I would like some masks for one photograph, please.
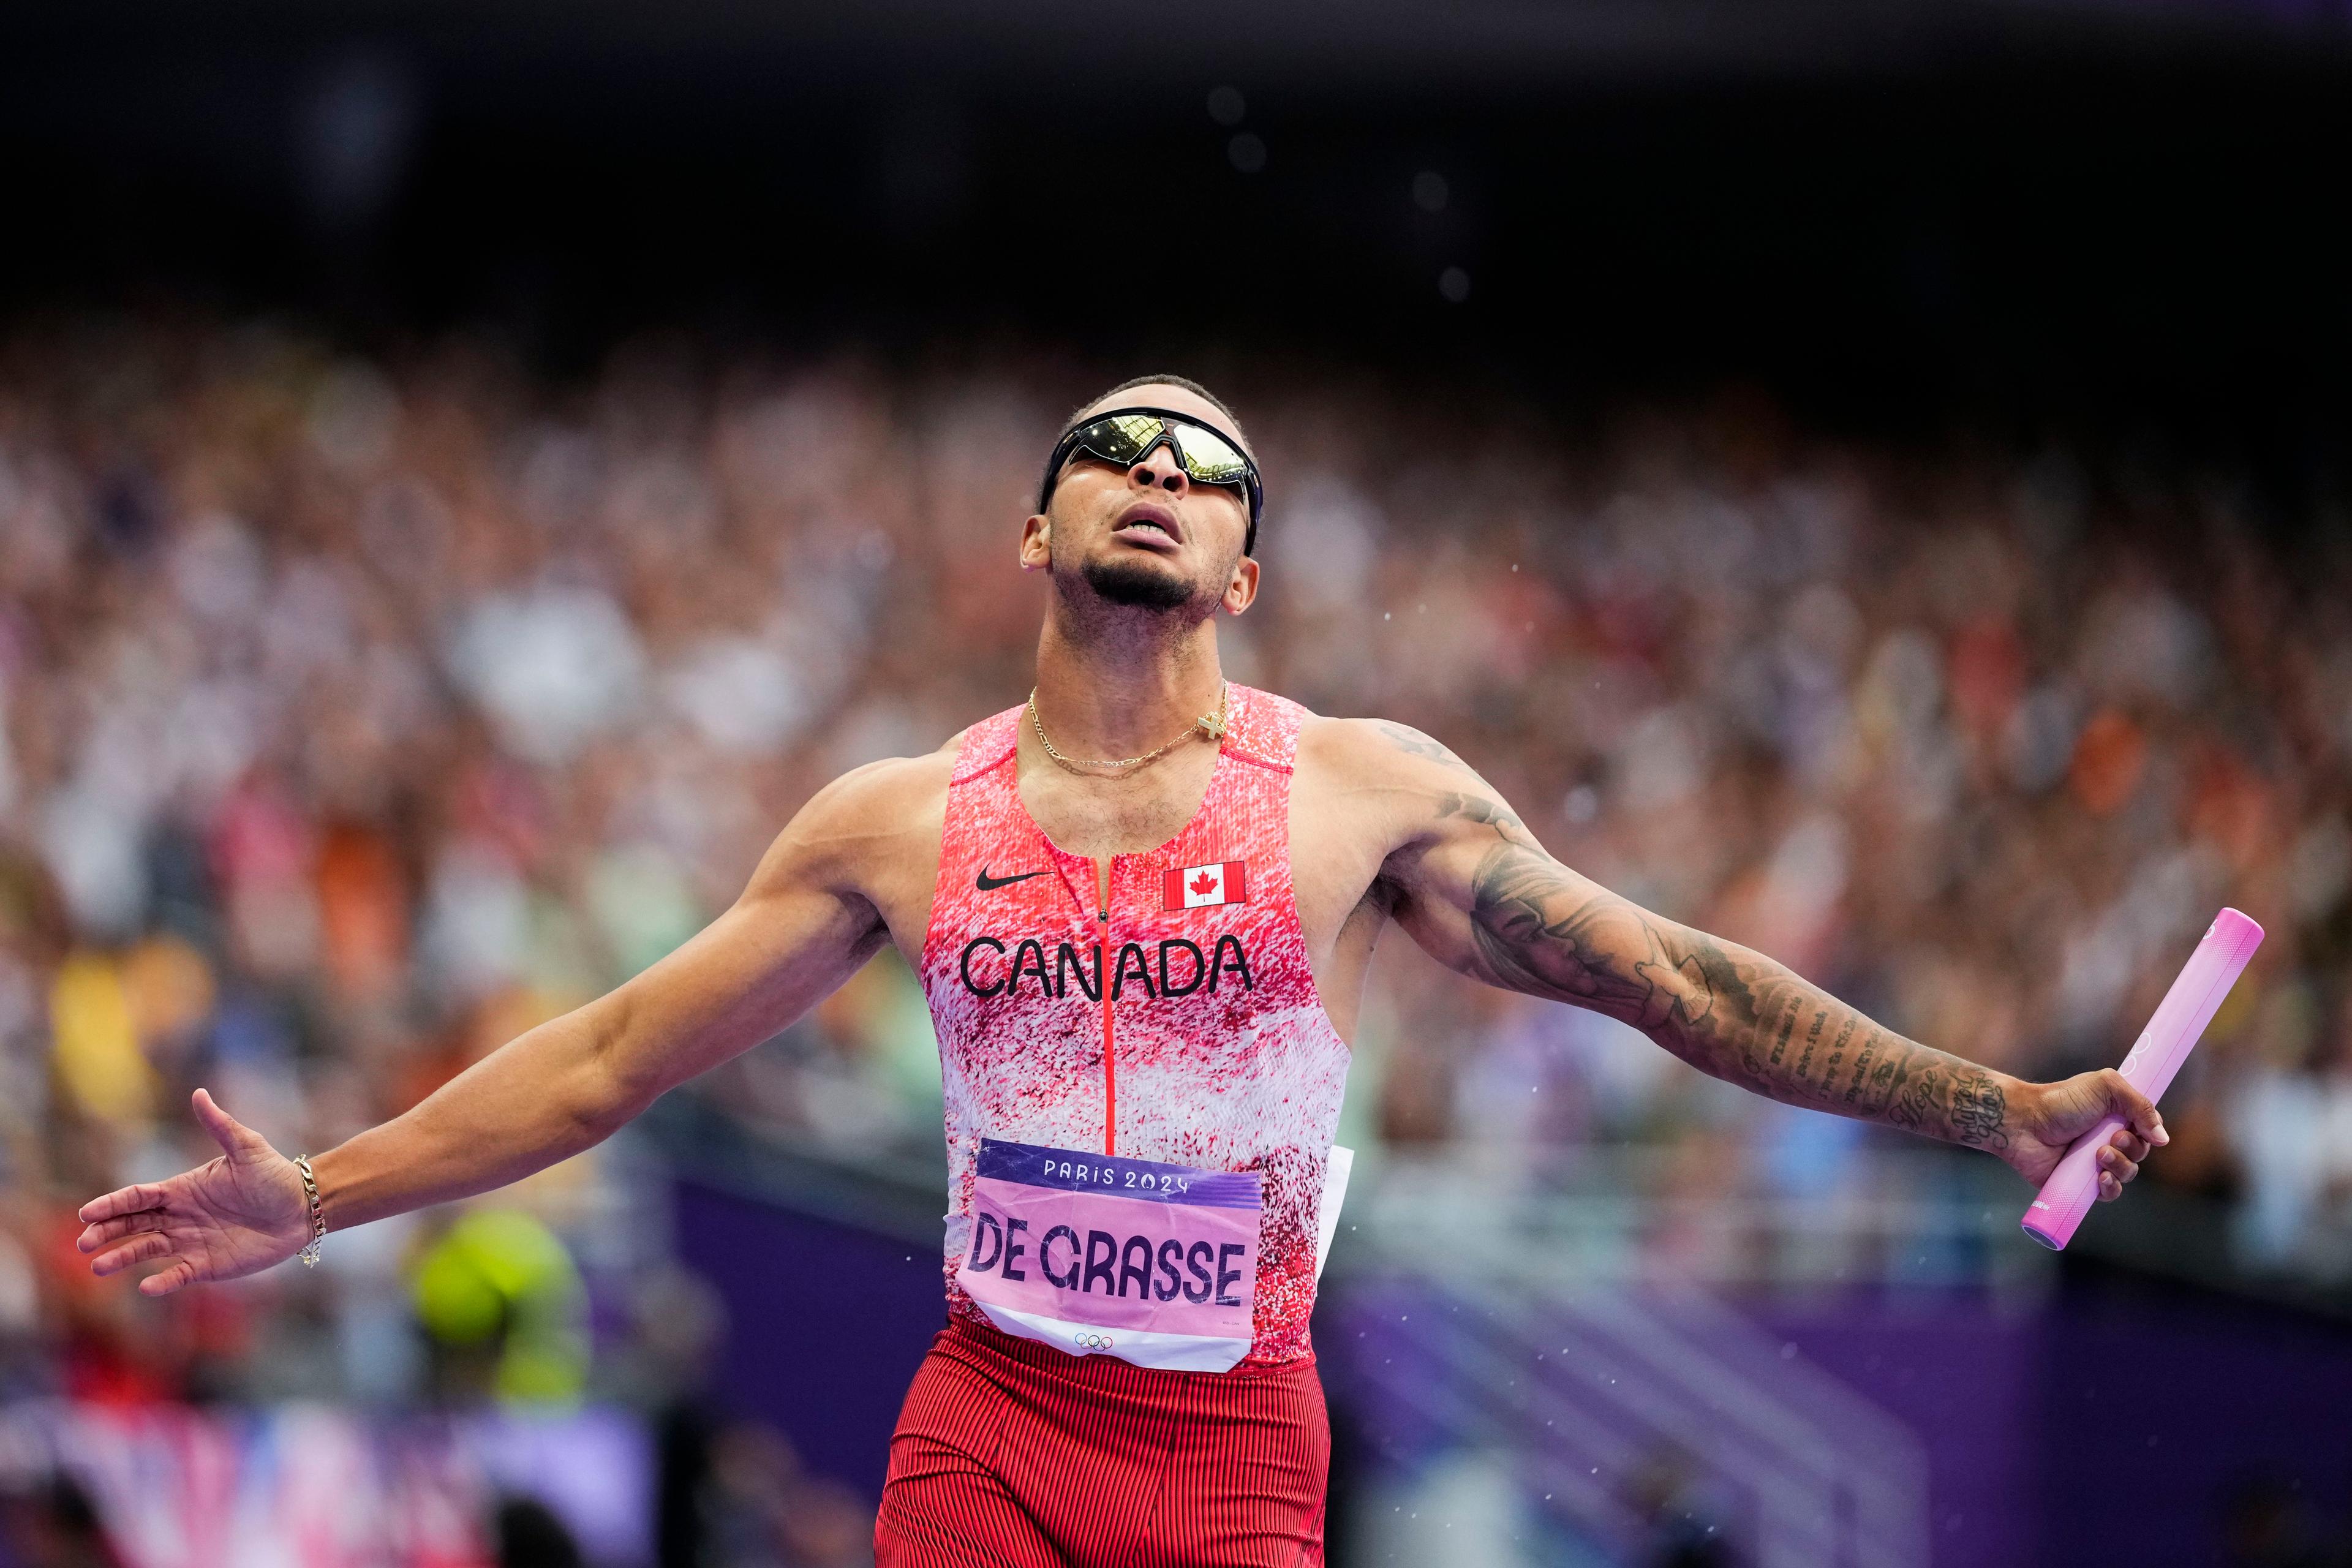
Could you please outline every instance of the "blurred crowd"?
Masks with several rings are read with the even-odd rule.
[[[370,359],[278,327],[115,321],[22,325],[0,340],[0,1329],[6,1391],[114,1399],[336,1391],[397,1404],[460,1384],[529,1398],[630,1392],[661,1245],[625,1155],[593,1152],[511,1194],[489,1245],[542,1259],[554,1296],[540,1339],[468,1362],[466,1301],[465,1241],[437,1218],[339,1237],[325,1268],[153,1303],[86,1276],[70,1213],[87,1196],[204,1158],[184,1100],[196,1082],[285,1150],[319,1149],[406,1106],[499,1042],[650,963],[732,899],[767,841],[824,780],[869,759],[919,751],[1024,696],[1043,588],[1012,563],[1041,458],[1069,405],[1129,372],[1004,346],[915,364],[649,337],[577,378],[540,374],[484,334]],[[2167,1108],[2175,1141],[2147,1176],[2229,1205],[2239,1267],[2341,1282],[2352,1275],[2352,532],[2343,516],[2268,515],[2226,474],[1963,443],[1902,448],[1819,437],[1752,395],[1567,420],[1507,400],[1310,367],[1255,366],[1228,386],[1269,476],[1261,602],[1221,633],[1229,674],[1337,714],[1379,713],[1433,731],[1485,773],[1563,860],[1645,905],[1778,956],[1912,1037],[2011,1071],[2042,1077],[2117,1060],[2216,909],[2243,908],[2270,935]],[[1528,1177],[1601,1144],[1704,1150],[1706,1184],[1833,1191],[1874,1132],[1720,1091],[1615,1025],[1469,986],[1391,950],[1366,1015],[1349,1136],[1375,1152],[1508,1151]],[[912,981],[887,955],[804,1024],[717,1075],[724,1103],[751,1122],[844,1149],[938,1139],[936,1063]]]

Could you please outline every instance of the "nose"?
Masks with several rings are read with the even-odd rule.
[[[1143,489],[1156,489],[1180,499],[1188,493],[1190,481],[1176,456],[1171,443],[1165,439],[1137,459],[1129,471],[1129,484]]]

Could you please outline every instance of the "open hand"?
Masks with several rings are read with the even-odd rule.
[[[2152,1149],[2169,1142],[2155,1105],[2115,1068],[2105,1068],[2049,1084],[2018,1084],[2010,1098],[2002,1157],[2037,1187],[2047,1179],[2070,1145],[2112,1114],[2124,1123],[2114,1131],[2097,1156],[2099,1201],[2116,1200]]]
[[[103,1277],[150,1260],[167,1266],[139,1282],[142,1294],[161,1297],[190,1283],[236,1279],[259,1271],[294,1255],[310,1238],[307,1198],[299,1171],[260,1135],[234,1120],[199,1087],[191,1099],[196,1117],[223,1150],[222,1156],[166,1181],[124,1187],[84,1205],[78,1216],[87,1224],[77,1243],[82,1252],[93,1255],[92,1272]]]

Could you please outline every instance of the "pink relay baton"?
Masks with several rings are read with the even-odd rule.
[[[2220,912],[2167,993],[2120,1068],[2123,1077],[2154,1102],[2162,1095],[2264,937],[2261,926],[2239,910],[2226,908]],[[2025,1234],[2053,1250],[2063,1249],[2095,1199],[2098,1187],[2097,1153],[2126,1119],[2112,1112],[2070,1146],[2021,1220]]]

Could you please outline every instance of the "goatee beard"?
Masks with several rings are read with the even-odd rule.
[[[1164,613],[1182,608],[1195,597],[1192,586],[1179,579],[1136,562],[1114,560],[1088,562],[1082,570],[1084,577],[1096,595],[1108,603],[1134,606]]]

